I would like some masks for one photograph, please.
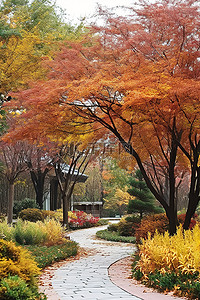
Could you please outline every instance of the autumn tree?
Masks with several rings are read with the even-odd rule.
[[[25,142],[27,150],[24,155],[24,160],[26,164],[27,168],[27,169],[30,173],[31,178],[34,188],[36,196],[36,202],[41,210],[42,208],[43,210],[44,195],[45,189],[45,183],[47,175],[53,168],[53,164],[57,157],[56,149],[55,148],[55,144],[51,143],[50,142],[46,140],[45,145],[36,144],[32,144]]]
[[[114,210],[116,214],[123,215],[127,210],[127,206],[129,202],[130,199],[132,198],[128,192],[127,193],[128,187],[128,179],[129,175],[127,171],[119,166],[117,161],[116,160],[116,159],[109,158],[108,153],[110,149],[108,149],[104,152],[108,152],[107,154],[107,158],[105,160],[105,165],[103,173],[104,198],[104,204],[103,208],[108,209],[114,212]]]
[[[81,34],[83,26],[81,24],[76,27],[64,22],[64,12],[58,7],[57,7],[48,0],[41,0],[15,1],[5,0],[0,3],[0,72],[1,76],[0,87],[0,94],[4,94],[6,96],[8,92],[15,90],[19,87],[24,87],[29,81],[44,77],[46,66],[41,62],[49,56],[51,56],[51,51],[57,49],[61,40],[78,36]]]
[[[79,179],[79,176],[83,176],[83,175],[91,157],[89,149],[81,149],[81,145],[78,143],[76,144],[72,143],[68,144],[62,146],[58,155],[57,159],[54,163],[55,172],[58,182],[60,188],[62,201],[63,211],[63,225],[68,227],[68,212],[71,207],[71,197],[75,186]],[[85,176],[85,180],[88,178]]]
[[[93,203],[96,201],[101,201],[101,177],[99,164],[95,161],[93,161],[88,165],[86,173],[88,177],[87,181],[85,182],[85,186],[84,190],[82,187],[84,194],[83,192],[82,196],[79,196],[80,201],[85,201]]]
[[[123,190],[119,188],[117,188],[114,193],[112,198],[105,198],[104,208],[107,209],[111,209],[109,210],[116,211],[120,216],[120,217],[127,211],[127,207],[132,197],[131,196],[126,190],[127,189]]]
[[[79,128],[79,133],[87,132],[92,128],[96,133],[96,138],[103,137],[110,132],[119,141],[124,149],[136,162],[150,191],[163,207],[169,220],[170,234],[176,233],[177,214],[176,190],[184,173],[190,174],[189,200],[184,227],[188,230],[191,218],[194,213],[199,202],[199,189],[200,171],[198,163],[200,142],[199,137],[199,30],[200,17],[198,1],[194,0],[181,1],[163,0],[158,2],[150,3],[142,1],[136,7],[130,8],[130,17],[116,17],[108,11],[100,10],[100,15],[104,17],[105,24],[101,26],[93,26],[92,32],[80,41],[69,42],[64,44],[61,50],[50,64],[50,71],[46,82],[39,82],[26,91],[20,93],[18,97],[26,110],[26,115],[31,114],[36,116],[30,120],[29,125],[40,120],[48,129],[56,127],[45,121],[46,113],[52,116],[62,132],[70,132],[65,120],[69,111],[72,116],[71,121],[75,120],[71,128]],[[163,176],[161,169],[165,171],[166,186],[163,185]]]
[[[19,175],[26,170],[26,166],[24,158],[25,151],[26,151],[23,143],[18,142],[14,145],[11,145],[1,142],[0,155],[0,160],[3,165],[1,168],[0,172],[2,176],[4,176],[7,180],[9,184],[8,201],[7,210],[7,214],[8,218],[7,221],[9,224],[12,223],[13,217],[14,194],[14,189],[15,183]]]

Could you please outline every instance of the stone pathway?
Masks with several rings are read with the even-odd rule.
[[[121,289],[111,282],[108,275],[108,268],[113,262],[130,255],[134,252],[135,246],[131,244],[117,243],[113,243],[96,239],[95,238],[95,231],[106,228],[106,226],[99,228],[93,228],[80,230],[70,233],[70,239],[79,243],[80,247],[91,249],[94,249],[96,253],[92,256],[87,257],[71,263],[58,269],[55,273],[55,275],[52,279],[52,286],[59,296],[61,300],[81,300],[85,299],[92,300],[111,300],[109,299],[117,300],[121,299],[126,300],[138,300],[142,298],[136,297]]]
[[[104,229],[108,226],[86,229],[74,231],[69,234],[71,240],[78,242],[82,251],[80,259],[76,257],[68,259],[64,262],[57,263],[46,270],[46,276],[43,272],[43,279],[41,282],[40,291],[46,294],[48,300],[81,300],[85,299],[92,300],[142,300],[170,300],[181,299],[171,295],[167,295],[156,293],[155,291],[138,284],[129,278],[130,272],[129,262],[127,267],[127,261],[131,259],[130,256],[135,250],[134,244],[130,244],[111,242],[97,239],[95,235],[96,231]],[[89,256],[86,256],[85,252],[89,253]],[[126,267],[124,267],[124,262],[126,261]]]

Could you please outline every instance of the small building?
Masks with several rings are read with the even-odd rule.
[[[94,202],[73,202],[72,210],[77,210],[86,212],[87,214],[91,214],[95,217],[100,217],[102,208],[103,206],[101,201],[98,201]]]
[[[59,185],[54,171],[52,171],[49,175],[49,190],[47,194],[46,199],[43,206],[45,210],[56,210],[62,207],[61,199],[59,191]],[[102,208],[103,207],[102,202],[75,202],[73,201],[73,197],[72,195],[71,206],[71,211],[76,210],[83,211],[89,214],[91,214],[95,217],[100,217]],[[72,182],[74,176],[78,182],[84,182],[87,180],[88,176],[85,174],[80,173],[78,175],[76,169],[72,176]],[[62,171],[68,173],[69,168],[66,164]]]

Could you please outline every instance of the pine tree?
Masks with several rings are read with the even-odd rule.
[[[142,218],[144,213],[157,213],[162,212],[162,208],[156,206],[155,199],[153,195],[148,188],[143,178],[142,174],[140,170],[137,170],[134,175],[133,177],[130,177],[129,182],[130,186],[131,186],[127,191],[130,195],[135,197],[135,199],[131,200],[129,200],[128,209],[128,213],[139,213],[140,215],[141,220]]]

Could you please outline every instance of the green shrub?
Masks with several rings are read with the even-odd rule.
[[[13,212],[18,218],[19,213],[23,210],[29,208],[39,208],[37,204],[35,199],[26,198],[22,200],[14,203]]]
[[[5,278],[0,281],[0,299],[3,300],[34,300],[38,299],[42,300],[43,299],[47,299],[46,296],[39,294],[36,287],[31,287],[22,279],[18,276],[17,275],[13,276],[8,276],[8,278]]]
[[[0,222],[0,239],[3,239],[9,241],[14,240],[14,229],[13,225],[8,225],[6,221],[2,221],[4,222]]]
[[[200,290],[199,273],[189,274],[184,274],[180,272],[178,273],[173,272],[169,272],[161,273],[160,271],[156,271],[152,273],[151,273],[146,277],[144,282],[147,286],[152,287],[156,289],[161,292],[169,291],[173,291],[174,295],[177,295],[181,297],[185,296],[189,299],[200,299]],[[137,268],[133,274],[135,279],[137,280],[141,280],[144,274],[138,269]]]
[[[28,245],[43,244],[47,239],[47,233],[43,230],[38,222],[35,223],[27,221],[23,221],[19,220],[16,225],[14,229],[14,237],[15,241],[21,245]]]
[[[107,225],[109,222],[109,220],[103,219],[99,219],[99,221],[97,223],[98,226]]]
[[[140,218],[137,216],[133,216],[135,215],[131,216],[123,217],[118,224],[118,231],[120,235],[125,236],[134,236],[135,234],[136,229],[140,226]]]
[[[101,231],[97,231],[96,235],[99,239],[100,238],[110,241],[118,242],[135,243],[136,240],[135,237],[131,237],[121,236],[116,232],[111,232],[107,230],[99,230]]]
[[[34,208],[30,208],[22,210],[19,214],[19,218],[23,219],[21,220],[26,220],[32,222],[40,221],[44,221],[44,217],[45,219],[43,212],[41,210]]]
[[[35,259],[35,260],[40,268],[44,268],[49,265],[56,261],[59,261],[67,258],[73,256],[77,255],[78,248],[77,243],[67,240],[63,243],[58,245],[50,246],[27,246],[27,249],[31,252]]]
[[[132,222],[133,223],[140,224],[141,220],[139,216],[140,215],[129,215],[124,217],[127,222]]]
[[[108,231],[113,232],[117,232],[118,230],[118,224],[110,224],[107,228]]]

